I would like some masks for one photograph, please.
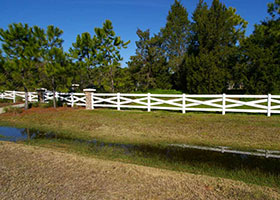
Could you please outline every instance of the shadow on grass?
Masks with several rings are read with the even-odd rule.
[[[105,159],[114,160],[142,165],[160,168],[197,174],[203,174],[217,177],[221,177],[261,185],[280,188],[280,159],[269,158],[241,155],[222,153],[203,150],[190,149],[179,147],[163,145],[127,144],[112,143],[95,140],[87,140],[79,139],[49,132],[44,132],[32,129],[16,129],[18,130],[23,141],[27,144],[52,148],[62,148],[67,151],[100,158]],[[16,139],[11,137],[11,135],[7,135],[5,140],[16,141]]]
[[[261,185],[280,188],[280,159],[242,155],[222,153],[203,150],[189,149],[180,147],[163,145],[129,144],[123,144],[106,142],[95,140],[85,140],[54,133],[50,132],[44,132],[32,129],[19,129],[10,127],[0,128],[0,140],[13,141],[24,141],[26,144],[46,147],[60,149],[88,156],[92,156],[104,159],[114,160],[148,166],[172,170],[192,173],[197,174],[203,174],[217,177],[221,177]]]

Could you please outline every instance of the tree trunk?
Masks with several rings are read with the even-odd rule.
[[[56,108],[57,107],[56,104],[56,95],[55,86],[55,82],[54,77],[52,77],[52,81],[53,91],[53,107]]]
[[[24,87],[25,95],[25,107],[24,105],[25,110],[28,110],[28,91],[26,87]]]
[[[111,65],[110,69],[110,73],[111,85],[111,90],[114,94],[115,89],[114,86],[114,81],[113,72],[113,68]]]
[[[56,98],[55,95],[56,97],[56,92],[54,88],[53,90],[53,107],[56,108],[57,107],[56,104]]]

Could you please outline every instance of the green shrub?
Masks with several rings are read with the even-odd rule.
[[[45,102],[46,106],[43,108],[48,108],[53,107],[53,100],[49,100],[46,104]]]
[[[23,108],[17,107],[5,107],[4,110],[5,113],[8,113],[19,114],[23,112]]]
[[[16,96],[16,102],[24,102],[23,98],[24,99],[25,98],[18,96]]]
[[[36,102],[32,103],[32,106],[30,107],[39,107],[40,106],[40,102]]]
[[[183,92],[172,89],[166,90],[168,89],[150,89],[146,91],[140,91],[134,92],[132,93],[140,94],[144,94],[148,93],[155,94],[183,94],[181,93]]]
[[[63,102],[59,99],[57,99],[57,107],[62,107],[63,106]]]
[[[54,105],[49,106],[51,105],[48,103],[40,103],[39,106],[41,108],[47,108],[52,107]]]
[[[183,92],[179,91],[172,89],[167,90],[165,89],[151,89],[146,93],[157,94],[183,94],[181,93]]]
[[[12,101],[13,100],[7,99],[0,99],[0,103],[11,103]]]
[[[39,107],[44,108],[48,108],[53,107],[53,100],[49,100],[48,102],[44,103],[39,103]],[[59,107],[65,106],[64,105],[64,103],[62,101],[58,100],[56,102],[56,106]]]

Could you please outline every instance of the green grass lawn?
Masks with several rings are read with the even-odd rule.
[[[36,109],[32,109],[19,115],[5,114],[7,115],[0,115],[0,125],[8,125],[29,128],[35,128],[54,131],[75,138],[90,139],[94,138],[104,141],[124,143],[143,144],[169,144],[173,143],[202,145],[213,146],[228,146],[240,149],[269,149],[280,150],[280,117],[276,115],[269,118],[264,115],[240,114],[227,114],[224,116],[220,114],[210,113],[190,113],[182,114],[178,112],[156,111],[149,112],[132,110],[118,111],[111,109],[98,109],[90,111],[82,109],[47,109],[40,108]]]
[[[130,110],[120,111],[109,109],[101,109],[91,110],[64,108],[55,109],[51,108],[34,108],[20,114],[6,114],[0,115],[0,126],[12,126],[37,129],[56,133],[59,137],[52,139],[46,139],[40,138],[25,142],[26,144],[44,147],[101,158],[172,170],[232,179],[255,184],[280,188],[279,181],[279,160],[260,158],[252,158],[244,160],[237,156],[228,156],[220,153],[185,150],[181,148],[168,149],[167,144],[180,143],[213,146],[229,146],[241,149],[280,149],[280,116],[273,116],[269,118],[264,115],[230,114],[225,115],[210,113],[189,113],[183,114],[175,112],[154,111],[150,112]],[[132,144],[137,145],[133,149],[133,154],[127,154],[125,150],[118,146],[112,146],[111,143]],[[96,139],[106,144],[103,149],[82,141],[92,140]]]

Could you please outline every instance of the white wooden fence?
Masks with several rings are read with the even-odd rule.
[[[147,109],[147,111],[156,110],[175,110],[182,111],[182,113],[189,111],[200,111],[202,112],[207,111],[218,112],[222,112],[223,116],[227,112],[254,113],[266,113],[269,117],[273,112],[273,114],[280,113],[280,95],[228,95],[224,94],[220,95],[196,95],[178,94],[174,95],[162,94],[122,94],[118,93],[114,94],[106,93],[94,93],[92,96],[93,100],[92,103],[92,107],[109,107],[116,108],[119,110],[122,108],[130,108]]]
[[[189,111],[212,112],[221,112],[223,115],[228,112],[251,113],[265,113],[268,117],[272,114],[280,114],[280,95],[228,95],[224,94],[218,95],[199,95],[177,94],[173,95],[169,94],[132,94],[110,93],[91,93],[91,108],[106,107],[116,108],[117,110],[126,109],[144,109],[149,112],[152,110],[170,110],[181,111],[183,114]],[[55,94],[57,99],[73,107],[74,105],[81,106],[86,106],[86,93],[60,93],[58,92]],[[12,91],[5,91],[4,93],[0,93],[0,99],[10,99],[15,102],[17,96],[25,98],[24,92]],[[31,102],[35,102],[39,100],[36,92],[28,92],[28,100]],[[53,99],[53,92],[45,92],[44,95],[45,102]]]
[[[86,100],[85,93],[62,93],[56,92],[55,95],[56,99],[60,100],[62,102],[66,103],[67,105],[71,105],[72,108],[74,105],[81,106],[86,106]],[[45,102],[48,102],[49,100],[53,100],[53,93],[51,92],[45,92],[44,94],[44,98]]]
[[[19,97],[23,99],[24,101],[25,99],[25,92],[19,91],[4,91],[6,92],[0,93],[0,99],[8,99],[13,100],[14,104],[16,101],[16,97]],[[31,102],[37,102],[38,100],[38,96],[37,92],[28,92],[28,101]]]

